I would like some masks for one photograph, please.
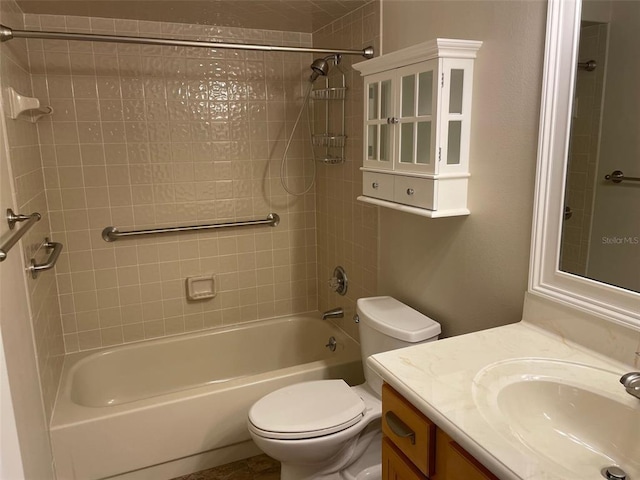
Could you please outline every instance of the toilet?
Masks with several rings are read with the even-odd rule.
[[[351,387],[342,379],[303,382],[278,389],[257,401],[249,411],[248,427],[255,444],[268,455],[282,463],[281,480],[377,480],[381,478],[381,401],[382,379],[366,365],[366,358],[373,354],[436,340],[441,332],[440,324],[393,298],[386,296],[358,299],[357,304],[362,359],[366,383]]]

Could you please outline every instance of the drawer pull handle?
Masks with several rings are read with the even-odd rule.
[[[414,194],[414,189],[412,188],[408,188],[406,192],[408,196],[409,195],[410,196]]]
[[[375,189],[377,189],[379,186],[378,182],[373,182],[372,184],[372,188]]]
[[[415,445],[416,441],[415,436],[415,432],[408,427],[396,414],[391,411],[387,411],[385,415],[385,419],[389,427],[393,433],[399,437],[404,438],[409,438],[412,445]]]
[[[399,123],[399,119],[395,117],[388,117],[387,120],[387,124],[397,124]]]

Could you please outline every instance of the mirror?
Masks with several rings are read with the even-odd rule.
[[[564,216],[559,263],[560,270],[640,293],[640,177],[640,70],[636,57],[640,41],[640,2],[614,1],[591,1],[583,3],[578,42],[578,59],[574,90],[565,191]]]
[[[581,24],[581,2],[574,0],[549,0],[541,108],[540,132],[533,229],[529,291],[564,303],[614,322],[640,328],[640,293],[632,286],[623,286],[622,281],[602,273],[591,275],[594,269],[586,263],[585,270],[572,272],[566,261],[570,256],[566,247],[562,245],[563,269],[559,268],[562,240],[569,231],[564,222],[565,197],[570,205],[576,197],[569,188],[565,196],[565,179],[572,183],[571,175],[567,174],[568,154],[572,145],[572,155],[582,154],[580,149],[591,142],[571,141],[572,126],[575,133],[583,133],[573,116],[586,107],[582,87],[580,91],[574,90],[578,61],[588,60],[579,57],[578,52]],[[609,195],[614,213],[603,213],[603,227],[596,227],[596,220],[602,207],[596,202],[591,210],[594,214],[588,228],[590,239],[589,249],[595,251],[593,232],[601,228],[599,241],[603,250],[616,252],[615,258],[603,261],[612,263],[614,273],[622,265],[630,264],[632,274],[639,271],[640,245],[631,244],[631,256],[616,256],[626,249],[612,249],[618,238],[640,237],[638,208],[640,191],[636,183],[626,181],[619,184],[605,183],[603,176],[608,168],[623,170],[628,177],[638,175],[640,153],[638,123],[633,123],[640,115],[638,95],[624,97],[624,113],[613,114],[611,128],[603,124],[609,120],[608,107],[603,102],[598,112],[598,102],[594,100],[593,116],[599,116],[597,165],[592,167],[595,198],[599,197],[598,186]],[[612,13],[602,18],[587,20],[593,23],[584,26],[598,26],[603,23],[608,30],[603,90],[605,98],[608,93],[622,93],[622,87],[609,82],[609,69],[616,63],[612,46],[614,42]],[[584,13],[590,15],[595,11],[611,13],[614,3],[635,7],[638,2],[614,1],[585,1]],[[638,84],[640,63],[634,57],[625,62],[620,81]],[[622,31],[624,47],[620,52],[632,55],[639,44],[637,28],[634,26]],[[632,231],[620,230],[606,223],[615,218],[627,216]],[[623,135],[635,142],[623,152],[619,143]],[[605,147],[605,128],[610,128],[615,134]],[[637,8],[634,13],[623,13],[636,21],[639,17]],[[578,166],[574,161],[573,170]]]

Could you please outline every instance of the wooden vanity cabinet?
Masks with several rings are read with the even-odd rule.
[[[500,480],[473,457],[389,385],[384,383],[382,395],[382,429],[383,433],[382,454],[382,480]]]
[[[395,445],[385,435],[382,442],[382,480],[424,480],[429,478],[424,475],[417,469],[413,463],[409,461]]]

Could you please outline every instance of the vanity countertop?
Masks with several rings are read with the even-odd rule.
[[[497,426],[485,408],[478,408],[478,398],[483,395],[487,397],[486,385],[481,380],[491,368],[520,359],[547,359],[560,365],[587,365],[594,368],[593,372],[606,371],[608,381],[593,379],[594,388],[611,395],[635,412],[640,406],[640,401],[627,394],[617,381],[620,375],[629,371],[631,367],[609,359],[526,322],[518,323],[374,355],[367,362],[387,382],[444,431],[501,479],[506,480],[565,480],[570,479],[599,480],[603,478],[599,470],[578,474],[540,455],[508,432],[510,425]],[[502,381],[501,375],[495,375],[494,386]],[[568,459],[572,452],[559,454]]]

